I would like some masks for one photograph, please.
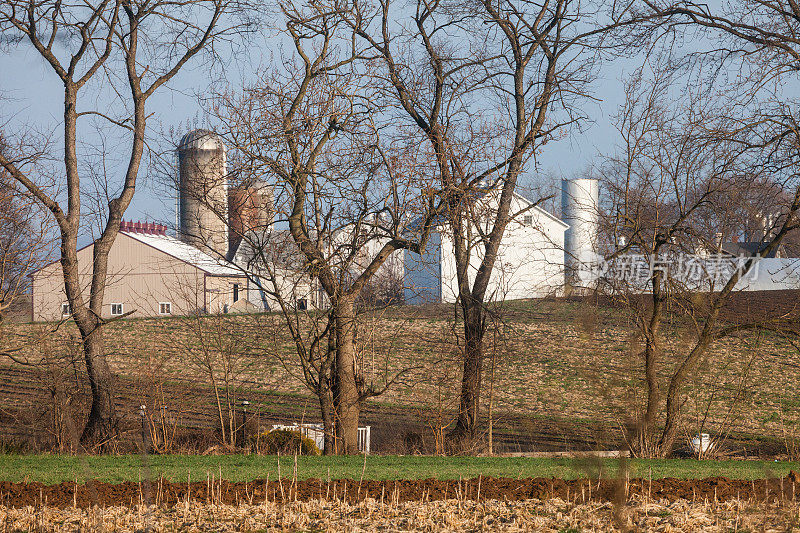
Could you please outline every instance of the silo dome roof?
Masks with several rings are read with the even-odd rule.
[[[185,134],[181,139],[178,146],[179,150],[193,149],[212,150],[224,148],[224,144],[219,136],[215,133],[209,130],[203,129],[195,129]]]

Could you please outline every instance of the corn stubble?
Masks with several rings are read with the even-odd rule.
[[[514,531],[742,531],[754,530],[800,531],[800,506],[796,503],[758,503],[741,500],[713,503],[705,502],[633,500],[621,507],[608,502],[571,503],[558,498],[544,500],[530,500],[515,502],[458,500],[399,503],[369,499],[356,504],[322,500],[284,503],[270,502],[234,505],[183,502],[171,507],[138,504],[130,507],[121,506],[84,509],[41,506],[16,509],[0,507],[0,532],[80,532],[97,531],[134,532],[139,531],[164,532],[183,531],[190,532],[217,531],[221,532],[294,531],[461,531],[469,530]]]

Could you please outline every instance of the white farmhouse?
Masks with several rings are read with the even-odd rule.
[[[564,284],[564,241],[569,225],[516,193],[511,206],[512,220],[506,228],[487,292],[488,299],[496,301],[540,297],[563,294]],[[455,303],[458,294],[455,261],[451,230],[443,220],[434,230],[423,254],[406,252],[404,256],[405,278],[404,298],[406,303],[413,304],[436,302]],[[471,284],[483,257],[484,249],[477,236],[477,227],[472,227],[470,277]],[[488,225],[499,200],[499,192],[491,191],[484,194],[478,202],[479,208],[488,215],[480,218],[484,226]]]

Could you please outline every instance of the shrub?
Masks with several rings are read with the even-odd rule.
[[[321,453],[313,440],[307,437],[302,436],[299,431],[281,430],[274,430],[262,433],[258,436],[256,444],[256,450],[258,454],[274,455],[278,454],[283,455],[320,455]]]

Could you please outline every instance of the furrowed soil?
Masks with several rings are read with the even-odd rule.
[[[494,453],[624,449],[626,444],[625,430],[634,426],[645,397],[641,345],[634,319],[627,307],[614,300],[586,298],[505,302],[502,307],[503,330],[487,339],[488,358],[484,367],[487,398],[483,406],[491,404]],[[116,407],[124,437],[116,452],[134,452],[141,422],[138,414],[143,403],[156,424],[178,428],[160,452],[202,453],[219,442],[220,413],[238,411],[236,424],[245,424],[240,401],[249,401],[248,423],[252,434],[280,423],[320,423],[317,402],[299,377],[303,374],[281,316],[267,314],[122,320],[109,323],[104,335],[110,364],[116,376]],[[372,452],[386,454],[440,453],[440,427],[446,432],[456,419],[462,366],[452,305],[392,307],[360,316],[364,381],[379,390],[394,379],[385,394],[364,403],[360,423],[372,426]],[[786,337],[760,332],[744,332],[718,341],[688,381],[682,411],[685,435],[703,432],[722,437],[718,450],[723,456],[785,458],[800,450],[800,390],[797,386],[800,351]],[[76,421],[86,420],[91,392],[82,366],[76,362],[77,336],[73,323],[59,324],[11,324],[4,326],[0,349],[12,351],[29,366],[0,359],[0,442],[25,451],[70,450],[66,412]],[[737,294],[722,315],[731,323],[795,316],[800,310],[800,290]],[[678,313],[664,337],[663,372],[659,377],[664,388],[693,337],[692,324]],[[481,432],[489,427],[488,409],[482,407]]]
[[[231,505],[322,500],[354,504],[370,499],[382,502],[425,502],[455,499],[462,501],[521,501],[533,499],[546,500],[556,498],[576,504],[594,501],[622,503],[635,497],[647,501],[717,501],[742,500],[769,503],[796,502],[800,483],[800,475],[792,471],[787,477],[754,481],[737,480],[720,477],[697,480],[665,479],[569,480],[538,478],[519,479],[505,478],[482,478],[463,480],[441,480],[435,479],[388,481],[365,480],[360,482],[352,480],[259,480],[236,483],[211,479],[199,482],[179,483],[159,479],[147,482],[130,482],[111,484],[95,481],[84,484],[66,482],[56,485],[0,482],[0,506],[15,508],[44,506],[58,508],[89,508],[95,506],[175,505],[184,502]]]

